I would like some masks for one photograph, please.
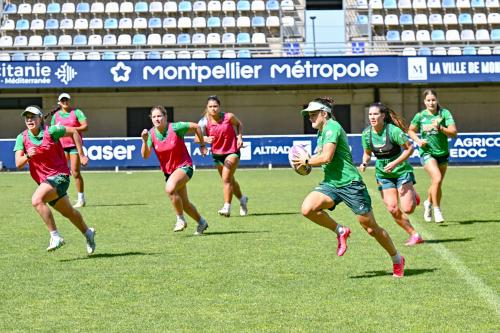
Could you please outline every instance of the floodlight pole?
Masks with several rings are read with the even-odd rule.
[[[313,49],[314,57],[316,57],[316,47],[315,30],[315,19],[318,17],[314,16],[310,16],[310,18],[312,21],[312,25],[313,41]]]

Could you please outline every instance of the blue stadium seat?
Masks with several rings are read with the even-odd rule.
[[[212,49],[207,52],[207,58],[210,59],[216,59],[221,58],[221,54],[220,50]]]
[[[264,17],[260,16],[254,16],[253,18],[252,16],[251,25],[253,27],[264,27],[265,25],[265,21]]]
[[[395,30],[388,30],[386,36],[387,41],[389,42],[393,42],[400,41],[400,35],[399,31]]]
[[[146,36],[143,34],[135,34],[133,37],[132,41],[132,45],[146,45]]]
[[[244,32],[240,32],[239,34],[238,32],[237,38],[236,40],[237,44],[249,44],[251,43],[251,39],[249,33]]]
[[[474,8],[481,8],[485,7],[485,5],[484,0],[471,0],[471,7]]]
[[[491,32],[491,40],[494,41],[500,41],[500,29],[492,29]]]
[[[356,24],[368,24],[368,17],[367,15],[359,14],[356,17]]]
[[[54,30],[59,28],[59,21],[56,19],[48,19],[45,23],[45,29],[48,30]]]
[[[153,17],[148,20],[148,27],[151,29],[161,28],[162,26],[162,22],[160,18],[156,17]]]
[[[192,11],[192,7],[191,2],[187,1],[180,1],[178,5],[178,11],[181,12],[185,12]]]
[[[144,13],[148,12],[148,3],[143,1],[138,1],[140,2],[135,3],[134,11],[137,13]]]
[[[56,46],[57,44],[57,37],[54,35],[45,35],[43,41],[43,46]]]
[[[463,25],[464,24],[472,24],[472,18],[470,14],[471,13],[461,13],[458,18],[458,23]]]
[[[161,59],[161,53],[158,51],[151,51],[147,53],[147,59],[152,60],[156,60]]]
[[[399,18],[400,25],[413,25],[413,18],[411,14],[403,14],[401,15],[400,16],[400,20]]]
[[[25,58],[25,54],[21,52],[15,52],[17,53],[12,54],[11,59],[13,61],[23,61],[27,60]]]
[[[118,27],[118,22],[116,18],[107,18],[104,23],[104,29],[117,29]]]
[[[189,34],[185,33],[182,33],[177,36],[177,43],[180,45],[184,45],[191,44],[191,36]]]
[[[397,9],[397,4],[396,0],[384,0],[383,3],[383,7],[386,9]]]
[[[209,17],[207,21],[207,27],[210,28],[216,28],[221,27],[221,21],[219,17]]]
[[[55,2],[52,2],[47,5],[47,14],[55,14],[60,13],[61,9],[60,4]]]
[[[61,61],[66,61],[71,60],[71,57],[69,52],[62,51],[57,53],[56,60]]]
[[[21,20],[17,20],[16,25],[16,30],[29,30],[29,21],[26,19],[19,19]]]
[[[431,35],[431,40],[434,41],[445,41],[445,34],[443,30],[432,30]]]
[[[17,14],[17,5],[12,3],[6,3],[3,10],[3,14]]]
[[[76,12],[79,13],[89,13],[90,11],[90,7],[89,3],[83,2],[81,2],[77,4],[76,8]]]
[[[73,45],[76,46],[83,46],[87,45],[87,36],[85,35],[75,35],[73,38]]]
[[[116,58],[116,56],[114,52],[112,51],[105,51],[102,56],[102,60],[115,60]]]
[[[268,0],[266,3],[266,10],[271,11],[279,11],[280,8],[279,3],[277,0]]]
[[[418,50],[417,54],[420,56],[430,56],[432,54],[430,48],[426,47],[420,47]]]
[[[237,2],[237,8],[236,6],[237,11],[249,11],[251,10],[251,6],[249,1],[247,0],[241,0]]]
[[[237,56],[239,58],[251,58],[251,54],[250,50],[246,49],[240,49],[239,51],[238,49]]]
[[[455,0],[443,0],[442,3],[442,8],[454,8],[456,7],[455,2]]]
[[[468,46],[464,46],[463,53],[463,55],[475,55],[477,54],[476,49],[474,46],[466,45]]]

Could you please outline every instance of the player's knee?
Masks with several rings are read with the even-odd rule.
[[[304,217],[308,218],[310,216],[314,213],[314,209],[310,206],[309,205],[305,205],[303,204],[301,208],[301,213]]]
[[[386,206],[389,213],[394,217],[398,217],[401,213],[401,212],[397,204],[391,204]]]
[[[81,178],[81,174],[79,170],[71,170],[71,174],[73,178]]]
[[[32,206],[35,208],[37,208],[39,206],[44,204],[44,203],[41,197],[39,196],[33,196],[31,202]]]

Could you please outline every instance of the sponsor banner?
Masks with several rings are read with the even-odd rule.
[[[0,62],[0,89],[33,88],[67,88],[122,87],[171,87],[284,85],[353,84],[436,82],[456,83],[461,82],[500,82],[500,56],[417,57],[398,57],[394,56],[358,57],[281,58],[225,59],[116,61],[62,61],[40,62]]]
[[[84,143],[86,153],[90,160],[88,168],[98,169],[123,168],[135,168],[158,167],[158,161],[154,152],[148,160],[143,160],[140,154],[141,142],[140,138],[117,138],[99,139],[86,138]],[[241,158],[240,165],[247,167],[266,167],[270,165],[277,167],[289,166],[288,153],[291,146],[300,144],[313,154],[316,149],[316,135],[291,135],[289,136],[244,136],[244,146],[241,150]],[[500,133],[475,133],[473,134],[460,134],[457,138],[450,140],[450,164],[500,164]],[[195,165],[199,167],[210,167],[214,165],[211,156],[202,157],[198,145],[194,143],[192,137],[186,137],[186,145]],[[13,170],[15,165],[13,148],[16,140],[5,140],[0,140],[0,160],[5,168]],[[349,142],[355,163],[361,163],[362,156],[361,135],[349,135]],[[416,166],[420,164],[418,152],[417,149],[409,161]]]

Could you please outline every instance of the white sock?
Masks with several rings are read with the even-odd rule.
[[[398,253],[394,256],[391,256],[392,262],[395,264],[397,264],[401,262],[401,258],[402,258],[399,252],[396,252]]]
[[[177,215],[177,221],[181,221],[185,222],[185,219],[183,214],[179,215]]]
[[[85,201],[85,197],[83,192],[78,192],[78,201]]]
[[[440,208],[441,207],[433,207],[434,212],[437,213],[435,212],[440,213],[441,213]]]
[[[60,238],[61,237],[58,231],[59,230],[53,230],[55,231],[50,231],[50,233],[51,237],[58,238]]]
[[[231,206],[231,204],[229,203],[224,203],[224,204],[223,208],[227,210],[230,210]]]

